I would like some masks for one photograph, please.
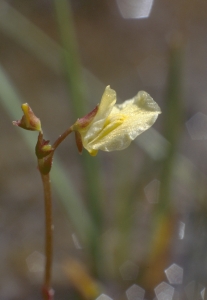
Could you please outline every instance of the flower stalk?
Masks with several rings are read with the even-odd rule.
[[[52,147],[53,147],[54,151],[60,144],[61,143],[62,143],[68,135],[72,133],[73,129],[72,130],[72,126],[68,128],[64,133],[60,135],[54,143]]]
[[[44,194],[45,214],[45,258],[46,256],[45,265],[45,271],[43,289],[43,296],[44,300],[52,300],[53,298],[54,292],[51,286],[52,269],[53,249],[53,231],[54,225],[53,227],[52,208],[52,203],[51,188],[50,175],[49,173],[47,174],[41,174],[42,181],[43,185]]]
[[[44,140],[40,119],[37,118],[28,104],[26,103],[22,105],[23,117],[18,121],[13,122],[14,125],[32,131],[38,131],[39,133],[35,150],[38,161],[38,167],[42,180],[44,193],[45,213],[45,274],[42,292],[44,300],[53,300],[54,296],[54,291],[51,284],[52,272],[53,248],[53,231],[52,208],[52,199],[51,190],[50,173],[52,166],[54,153],[57,148],[65,139],[69,135],[74,131],[76,138],[76,144],[79,152],[81,153],[83,148],[87,150],[91,156],[95,156],[99,149],[106,152],[125,149],[137,136],[152,126],[158,116],[161,112],[159,107],[150,96],[145,92],[140,92],[132,99],[126,101],[120,105],[115,105],[116,101],[116,92],[107,86],[105,90],[100,103],[89,113],[85,116],[79,119],[71,126],[66,129],[51,146],[48,140]]]
[[[53,300],[54,296],[54,291],[51,284],[52,272],[53,248],[53,229],[54,229],[52,213],[52,201],[51,186],[50,173],[52,165],[53,157],[55,150],[61,143],[72,131],[70,126],[62,135],[60,135],[54,143],[53,146],[49,145],[49,141],[44,140],[42,131],[39,134],[38,139],[36,147],[36,155],[38,159],[38,168],[40,172],[43,185],[44,194],[45,216],[45,258],[46,256],[45,265],[45,269],[44,282],[42,291],[44,300]]]

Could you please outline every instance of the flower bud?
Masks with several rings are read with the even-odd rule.
[[[23,103],[21,107],[24,114],[21,119],[21,120],[11,122],[14,124],[12,125],[18,126],[24,129],[34,131],[42,131],[41,127],[41,123],[39,118],[36,117],[31,108],[27,103]]]

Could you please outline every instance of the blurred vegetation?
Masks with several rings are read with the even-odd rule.
[[[178,229],[179,213],[173,204],[173,183],[174,179],[180,180],[191,189],[195,189],[190,185],[193,167],[187,159],[178,154],[178,149],[180,140],[183,114],[183,79],[182,70],[184,62],[185,50],[182,37],[175,35],[171,38],[169,50],[168,71],[165,98],[166,107],[162,108],[164,116],[163,137],[153,128],[138,138],[135,144],[123,154],[119,153],[110,157],[113,162],[112,176],[113,180],[111,189],[109,193],[105,191],[103,169],[104,162],[98,157],[94,158],[85,153],[80,157],[82,164],[83,179],[87,192],[84,200],[82,195],[71,182],[72,175],[65,171],[64,158],[56,156],[52,172],[53,185],[57,192],[58,198],[64,206],[69,220],[72,224],[83,247],[84,254],[81,259],[68,257],[68,261],[64,263],[65,275],[73,288],[64,299],[69,299],[71,292],[74,299],[95,299],[99,294],[107,292],[114,285],[120,295],[120,299],[124,298],[123,293],[130,284],[126,281],[122,281],[119,270],[120,265],[127,260],[135,261],[140,267],[139,277],[134,282],[146,289],[146,297],[152,297],[155,286],[166,279],[164,271],[171,263],[172,253],[172,246]],[[72,110],[72,114],[77,118],[85,114],[89,109],[89,105],[87,85],[83,78],[83,73],[88,71],[82,69],[78,51],[71,11],[70,2],[63,0],[54,0],[54,6],[60,38],[61,45],[57,44],[35,25],[4,1],[4,6],[7,10],[7,17],[0,19],[0,30],[15,40],[34,55],[54,72],[65,75],[69,96],[68,110]],[[0,65],[0,99],[1,105],[9,115],[12,120],[18,119],[21,103],[28,101],[20,96],[16,88],[15,83],[10,80],[6,70]],[[155,178],[160,181],[158,203],[150,206],[143,202],[144,187]],[[35,136],[19,130],[26,144],[32,152],[35,144]],[[137,152],[137,147],[143,150],[143,164],[137,168],[134,164],[134,158]],[[111,210],[112,218],[108,217],[107,204]],[[202,188],[205,184],[206,179],[201,175],[203,182]],[[206,194],[202,192],[201,199],[206,198]]]

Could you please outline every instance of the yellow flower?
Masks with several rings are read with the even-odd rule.
[[[133,98],[124,102],[123,104],[115,105],[116,101],[116,92],[107,86],[102,97],[101,102],[93,111],[83,118],[77,120],[73,126],[73,130],[76,131],[76,135],[78,142],[78,148],[80,148],[80,139],[84,148],[93,156],[97,155],[98,150],[107,151],[123,150],[130,145],[131,141],[135,139],[139,135],[153,125],[161,111],[156,102],[145,91],[141,91]]]

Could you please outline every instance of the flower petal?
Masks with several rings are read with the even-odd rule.
[[[89,125],[84,131],[80,131],[81,134],[84,147],[92,140],[96,137],[98,133],[102,130],[106,119],[111,112],[116,102],[116,92],[109,87],[111,86],[107,86],[102,97],[100,104],[98,107],[98,110],[95,116],[92,121]]]
[[[156,103],[146,92],[140,91],[133,99],[125,101],[123,104],[114,106],[114,107],[105,122],[105,126],[102,131],[98,134],[96,138],[92,140],[86,145],[86,149],[90,149],[108,151],[121,150],[129,146],[132,140],[133,140],[140,134],[152,126],[157,118],[159,113],[161,113],[159,106]]]

